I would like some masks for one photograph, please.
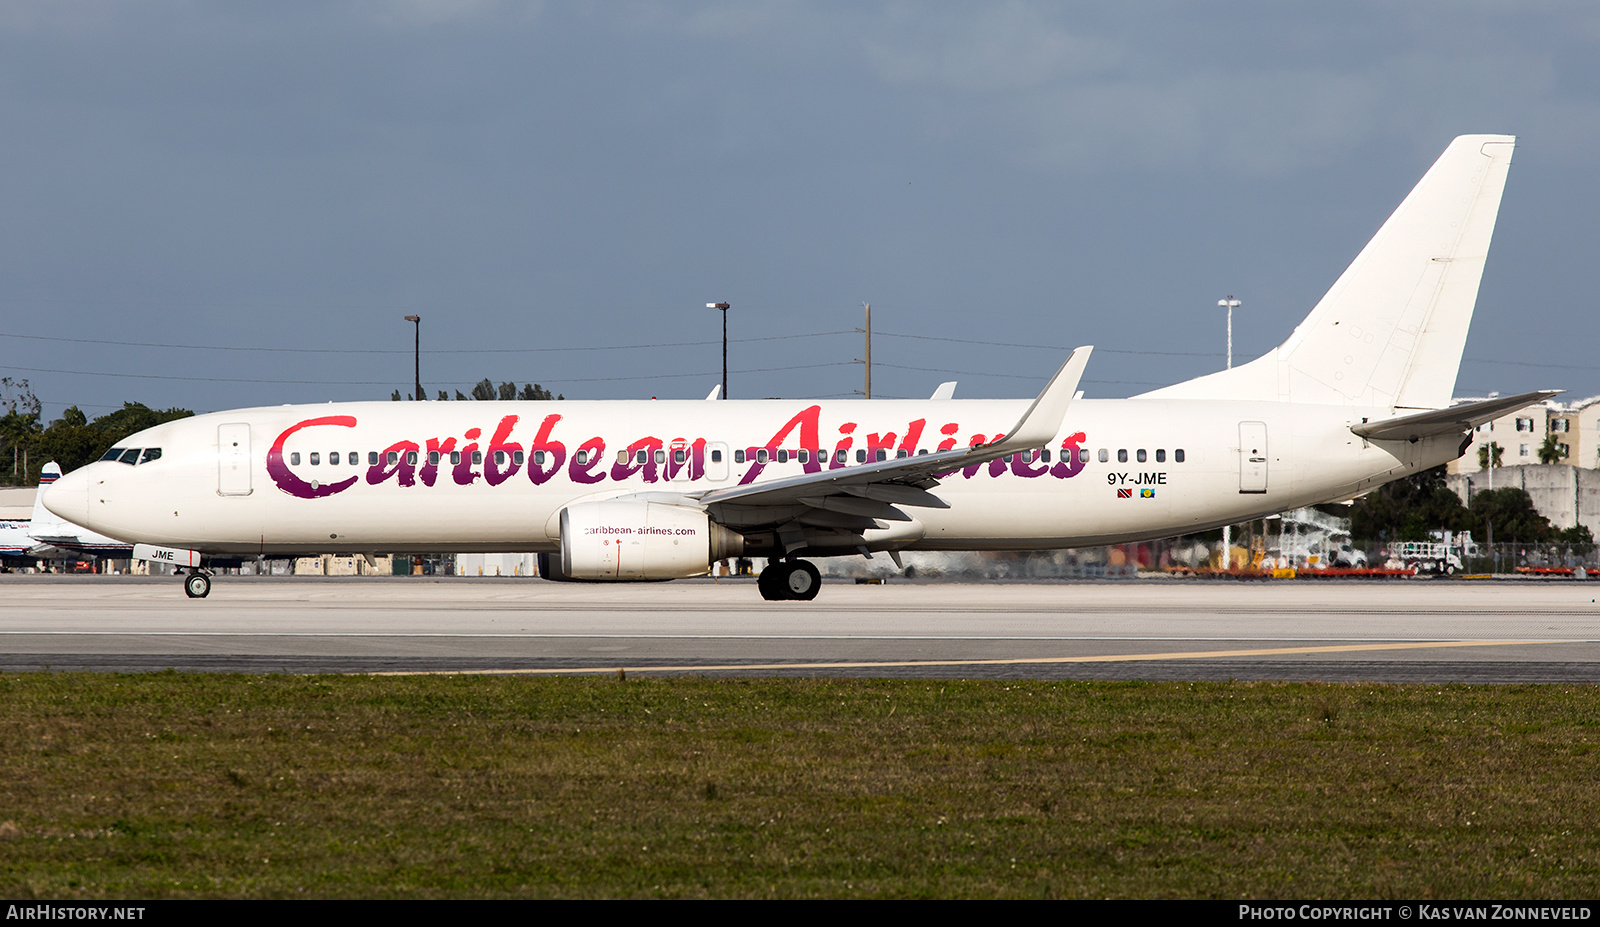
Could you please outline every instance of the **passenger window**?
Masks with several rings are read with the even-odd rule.
[[[1078,462],[1086,464],[1089,460],[1089,450],[1086,448],[1079,448],[1077,454]]]
[[[398,462],[398,452],[391,451],[387,453],[387,464],[392,466]]]
[[[144,450],[139,462],[140,464],[147,463],[160,458],[162,454],[162,448],[148,448]]]
[[[639,449],[636,453],[636,462],[639,464],[645,464],[648,460],[648,451],[644,449]]]
[[[1051,462],[1051,450],[1047,448],[1039,450],[1041,462],[1046,463]]]
[[[1147,453],[1145,449],[1138,449],[1136,452],[1136,456],[1137,462],[1146,462],[1147,458]]]
[[[578,450],[574,456],[574,463],[579,466],[585,466],[588,462],[588,452],[585,450]]]
[[[1102,463],[1108,462],[1108,450],[1103,448],[1098,450],[1098,461]]]
[[[675,463],[680,465],[686,462],[686,450],[682,448],[678,448],[673,451],[674,464]]]
[[[802,449],[797,452],[798,462],[804,464],[809,462],[809,451],[806,449]]]
[[[905,458],[909,456],[908,452],[904,449],[899,449],[896,453],[896,458],[898,459]]]
[[[482,451],[474,451],[472,454],[472,464],[475,466],[481,466],[483,461],[483,455]]]
[[[506,459],[506,453],[503,451],[496,451],[494,457],[496,466],[504,466]]]
[[[742,449],[736,449],[734,452],[734,462],[741,464],[745,462],[745,451]]]
[[[311,452],[309,455],[309,461],[310,465],[315,466],[320,465],[321,460],[321,456],[319,452]]]
[[[431,466],[437,466],[440,461],[440,452],[436,451],[428,451],[428,464]],[[312,454],[312,463],[316,464],[316,455]]]
[[[1185,461],[1185,453],[1183,449],[1176,449],[1174,452],[1174,462],[1181,463]]]
[[[617,454],[617,465],[627,465],[629,457],[629,451],[625,450],[619,450]]]
[[[712,462],[717,463],[723,462],[722,461],[723,452],[719,449],[713,449],[711,452],[711,458]]]
[[[878,449],[875,453],[874,457],[875,461],[880,462],[884,461],[887,456],[887,451],[884,449]]]
[[[121,462],[130,465],[135,465],[141,453],[140,449],[129,449],[124,451],[119,459]]]
[[[1128,453],[1126,449],[1118,449],[1117,456],[1118,462],[1123,463],[1128,462]]]
[[[759,464],[763,464],[767,463],[769,458],[767,448],[761,448],[756,451],[756,462]]]
[[[1158,463],[1166,461],[1166,453],[1165,449],[1157,449],[1155,452],[1155,459]]]
[[[525,460],[524,451],[518,450],[512,454],[513,463],[517,466],[521,466]],[[622,461],[618,462],[625,462],[625,457]]]
[[[856,458],[857,463],[864,463],[866,460],[866,450],[862,449],[857,449]]]
[[[349,465],[355,466],[359,464],[360,459],[359,452],[349,452],[346,458]]]
[[[835,462],[839,464],[843,464],[847,462],[847,451],[843,449],[836,450],[835,458]]]
[[[298,466],[300,463],[300,454],[297,452],[291,452],[290,457],[290,462],[291,466]]]
[[[406,453],[406,461],[408,465],[415,466],[418,460],[418,451],[410,451]]]
[[[654,453],[655,462],[659,465],[666,463],[666,452],[662,449],[657,449]]]
[[[378,452],[368,452],[368,466],[377,466],[379,463],[379,456]]]
[[[926,449],[922,448],[917,450],[917,456],[925,456],[930,452]]]
[[[779,449],[777,452],[777,462],[782,463],[787,463],[789,455],[787,449]]]
[[[544,451],[540,450],[533,453],[533,458],[536,465],[543,466],[545,462],[546,455]]]
[[[339,452],[330,452],[329,457],[329,465],[338,465],[340,462],[340,456]]]

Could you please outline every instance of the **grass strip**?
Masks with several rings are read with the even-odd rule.
[[[374,677],[36,673],[0,675],[0,896],[16,898],[899,897],[1592,898],[1600,887],[1600,715],[1595,687],[656,678]]]

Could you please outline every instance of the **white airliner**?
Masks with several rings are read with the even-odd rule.
[[[1077,348],[1034,401],[972,400],[347,403],[238,410],[169,422],[142,432],[49,488],[44,504],[66,519],[137,542],[133,556],[177,564],[192,598],[209,593],[208,567],[240,558],[311,553],[540,551],[544,576],[588,581],[657,580],[706,574],[717,561],[741,555],[770,558],[758,585],[767,599],[812,599],[820,583],[813,557],[924,550],[1041,549],[1116,543],[1199,531],[1314,503],[1343,499],[1461,456],[1473,427],[1549,393],[1532,393],[1448,408],[1515,141],[1511,136],[1457,137],[1285,344],[1251,363],[1121,401],[1075,398],[1091,349]]]
[[[58,560],[85,557],[130,557],[131,545],[96,533],[65,521],[47,510],[41,501],[48,487],[62,476],[59,463],[52,461],[42,467],[31,519],[26,521],[0,521],[0,556],[24,558],[30,561],[39,559]]]

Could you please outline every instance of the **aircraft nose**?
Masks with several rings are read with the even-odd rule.
[[[83,525],[87,523],[89,510],[88,493],[90,481],[80,468],[61,477],[44,489],[40,501],[46,509],[58,517],[75,524]]]

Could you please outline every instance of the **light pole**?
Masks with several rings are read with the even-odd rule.
[[[1218,306],[1226,309],[1226,369],[1231,369],[1232,363],[1232,318],[1233,310],[1241,305],[1241,301],[1230,294],[1225,299],[1218,300]],[[1223,535],[1224,569],[1231,569],[1231,526],[1223,526]]]
[[[1218,301],[1218,306],[1226,309],[1227,327],[1226,367],[1231,370],[1232,362],[1232,318],[1233,310],[1241,306],[1242,302],[1230,294],[1227,298]]]
[[[424,398],[420,381],[420,315],[405,315],[404,320],[414,323],[414,397],[414,401],[420,401]]]
[[[725,302],[707,303],[705,307],[721,310],[723,315],[722,350],[722,384],[721,399],[728,399],[727,341],[727,312],[730,307],[730,303]]]

